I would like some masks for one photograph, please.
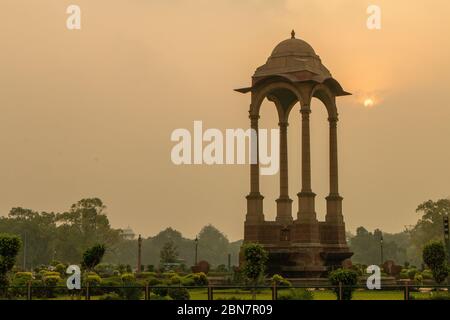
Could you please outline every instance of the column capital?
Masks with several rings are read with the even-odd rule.
[[[289,126],[289,122],[287,120],[283,120],[278,123],[279,127],[282,127],[287,128]]]
[[[339,121],[338,116],[332,116],[328,118],[328,120],[330,124],[331,126],[331,124],[335,124]]]
[[[309,115],[311,112],[311,110],[309,106],[305,106],[301,108],[300,111],[300,112],[302,115],[307,114]]]

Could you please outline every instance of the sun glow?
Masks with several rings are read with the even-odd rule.
[[[364,101],[364,106],[368,108],[373,107],[375,102],[374,101],[372,98],[366,98]]]

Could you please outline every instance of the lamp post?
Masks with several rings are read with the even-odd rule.
[[[141,271],[141,252],[142,242],[142,238],[140,234],[139,233],[138,242],[138,251],[137,272],[138,274],[141,273],[142,269]]]
[[[380,267],[382,266],[384,261],[383,252],[383,236],[381,232],[380,237],[380,249],[381,259],[381,263]]]
[[[448,215],[444,215],[443,219],[444,235],[444,240],[447,252],[447,255],[448,261],[450,264],[450,245],[449,226],[449,217]]]
[[[195,266],[197,266],[198,258],[198,237],[196,237],[194,241],[195,241]]]

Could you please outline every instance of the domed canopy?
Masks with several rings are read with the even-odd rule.
[[[300,39],[295,38],[295,32],[292,30],[291,38],[283,41],[277,45],[268,59],[265,65],[258,68],[253,76],[254,78],[293,73],[306,71],[312,74],[311,76],[318,76],[324,79],[331,77],[331,73],[328,70],[322,63],[319,57],[315,52],[311,45]]]
[[[295,32],[292,30],[291,38],[280,42],[275,48],[265,64],[257,68],[252,78],[252,87],[246,88],[236,89],[236,91],[244,93],[248,92],[253,88],[257,86],[265,80],[275,77],[281,77],[286,79],[291,82],[303,82],[312,81],[318,83],[327,83],[332,89],[336,96],[348,95],[349,93],[345,92],[338,82],[333,78],[330,72],[322,63],[320,58],[315,52],[311,45],[303,40],[295,38]]]
[[[292,55],[305,56],[316,56],[314,49],[306,42],[300,39],[292,38],[283,41],[276,46],[272,52],[271,57],[284,57]]]

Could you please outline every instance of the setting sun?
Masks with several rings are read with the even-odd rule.
[[[364,100],[364,106],[367,107],[373,107],[374,105],[374,100],[370,98],[368,98]]]

